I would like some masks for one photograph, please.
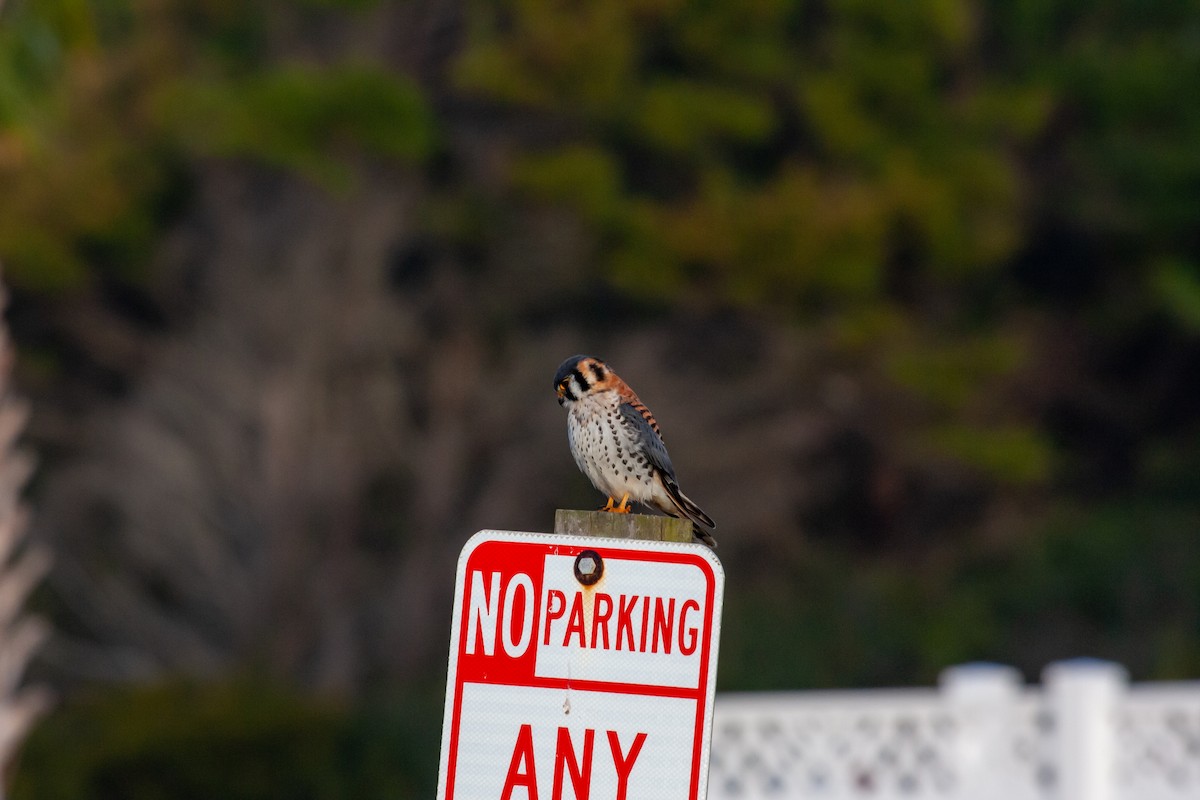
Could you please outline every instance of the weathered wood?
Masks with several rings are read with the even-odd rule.
[[[689,543],[693,541],[692,523],[687,520],[663,516],[561,509],[557,509],[555,516],[554,533],[565,534],[656,541],[672,541]]]

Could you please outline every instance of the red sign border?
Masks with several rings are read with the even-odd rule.
[[[447,676],[447,690],[439,767],[438,800],[452,800],[456,773],[464,681],[457,666],[469,612],[465,602],[466,568],[472,554],[481,545],[494,541],[547,547],[547,555],[576,555],[585,548],[595,550],[604,558],[628,558],[655,563],[691,564],[700,568],[706,579],[706,609],[699,681],[696,689],[618,682],[570,680],[573,689],[662,697],[695,697],[697,706],[689,800],[700,800],[702,787],[706,789],[716,676],[724,582],[723,567],[711,549],[703,545],[527,532],[483,530],[472,536],[463,547],[457,565]],[[567,688],[567,679],[541,678],[534,688]],[[657,558],[645,558],[645,554],[655,554]],[[561,547],[567,552],[554,552]]]

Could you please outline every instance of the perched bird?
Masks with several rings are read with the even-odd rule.
[[[715,527],[714,521],[679,489],[675,472],[654,416],[629,386],[600,359],[579,355],[567,359],[559,366],[554,381],[559,404],[568,410],[568,435],[571,452],[579,468],[596,488],[608,496],[607,505],[601,510],[629,513],[631,500],[658,509],[667,515],[692,521],[694,538],[712,547],[717,546],[709,530]]]

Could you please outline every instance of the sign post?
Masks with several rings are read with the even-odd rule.
[[[465,545],[458,563],[438,789],[438,800],[705,800],[710,738],[724,577],[718,559],[703,545],[489,531],[482,531]]]

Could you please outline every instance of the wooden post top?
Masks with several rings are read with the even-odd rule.
[[[611,512],[556,509],[554,533],[563,534],[657,541],[671,541],[689,543],[693,541],[692,524],[689,520],[663,516]]]

